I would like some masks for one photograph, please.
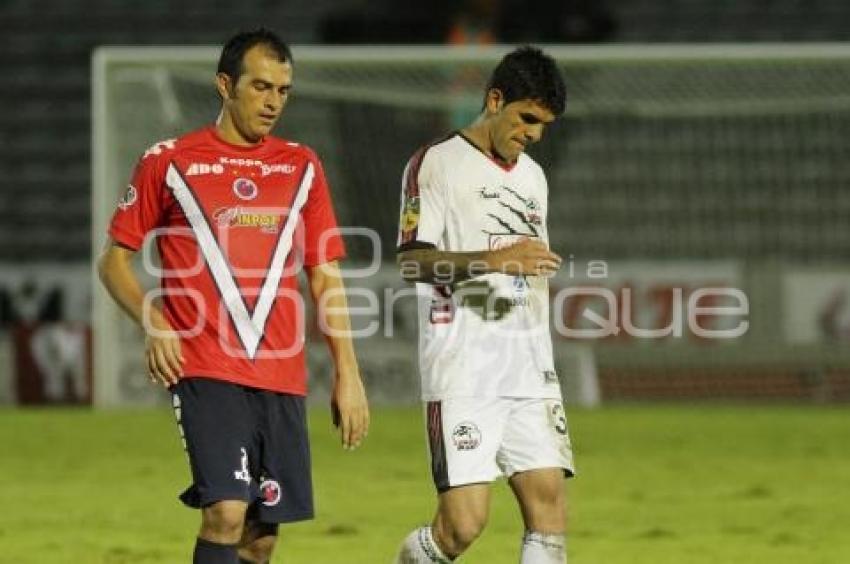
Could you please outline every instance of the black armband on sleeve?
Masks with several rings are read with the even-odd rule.
[[[413,250],[426,249],[436,249],[436,245],[427,242],[417,241],[414,240],[403,244],[397,247],[397,254],[400,253]]]

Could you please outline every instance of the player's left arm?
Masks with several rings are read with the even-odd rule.
[[[313,300],[316,305],[319,325],[326,338],[335,366],[334,382],[331,403],[334,425],[340,429],[343,446],[348,449],[356,448],[367,435],[370,421],[369,409],[364,386],[361,379],[352,341],[349,315],[344,286],[337,261],[329,262],[305,268]]]

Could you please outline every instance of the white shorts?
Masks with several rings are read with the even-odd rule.
[[[540,468],[563,468],[567,476],[574,475],[573,459],[566,418],[562,403],[559,399],[496,398],[455,398],[425,403],[428,440],[430,449],[432,474],[436,488],[440,493],[454,486],[491,482],[501,476],[509,477],[515,473]]]

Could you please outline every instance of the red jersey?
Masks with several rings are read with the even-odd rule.
[[[212,126],[175,139],[157,143],[141,156],[125,195],[112,219],[108,234],[119,244],[137,251],[148,233],[154,237],[161,259],[161,296],[164,315],[181,337],[184,374],[225,380],[248,386],[301,395],[306,394],[306,369],[303,351],[304,335],[304,311],[296,276],[302,265],[312,266],[344,257],[344,246],[338,231],[327,184],[319,159],[310,148],[269,136],[250,148],[226,143]]]

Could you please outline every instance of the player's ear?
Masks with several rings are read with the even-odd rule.
[[[504,96],[500,89],[492,88],[487,91],[486,106],[489,113],[496,114],[500,112],[504,105]]]
[[[217,90],[222,99],[223,100],[232,99],[234,96],[233,84],[230,76],[222,72],[216,74],[215,82]]]

